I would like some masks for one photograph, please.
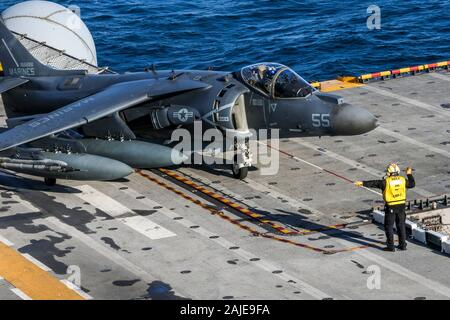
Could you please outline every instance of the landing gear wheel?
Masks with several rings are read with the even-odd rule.
[[[246,167],[238,168],[240,167],[236,164],[234,164],[232,169],[234,178],[238,179],[243,180],[247,177],[248,173],[248,167]]]
[[[232,166],[232,170],[234,178],[238,179],[243,180],[247,177],[248,173],[248,167],[240,167],[235,158],[235,162]]]
[[[56,184],[56,179],[52,178],[44,178],[44,181],[47,186],[55,186]]]

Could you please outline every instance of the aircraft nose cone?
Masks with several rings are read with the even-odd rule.
[[[336,108],[331,117],[331,129],[335,135],[357,135],[366,133],[378,127],[378,122],[374,115],[362,108],[350,105],[343,105]]]

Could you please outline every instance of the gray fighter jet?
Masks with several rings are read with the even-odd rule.
[[[144,72],[120,74],[88,74],[83,70],[55,70],[41,63],[33,57],[0,20],[0,59],[4,74],[0,79],[0,90],[8,118],[7,122],[9,129],[0,134],[0,168],[45,178],[46,185],[54,185],[57,179],[86,180],[113,180],[127,176],[136,168],[154,168],[171,166],[186,161],[186,155],[174,150],[168,142],[174,129],[185,128],[192,130],[194,123],[202,122],[202,130],[215,129],[222,133],[234,132],[236,137],[243,136],[251,129],[280,129],[280,138],[289,137],[356,135],[368,132],[377,127],[376,118],[364,109],[344,103],[341,97],[319,92],[292,70],[284,65],[273,63],[261,63],[248,66],[237,72],[199,71],[186,70],[176,71],[157,71],[153,68]],[[247,138],[244,143],[237,143],[233,146],[236,153],[231,166],[235,177],[244,179],[251,164]]]

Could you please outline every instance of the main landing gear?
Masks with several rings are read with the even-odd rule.
[[[45,185],[49,186],[51,187],[56,185],[56,179],[52,178],[44,178],[44,181]]]

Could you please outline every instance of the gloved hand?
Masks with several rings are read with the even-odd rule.
[[[354,184],[358,187],[362,187],[363,186],[363,182],[361,181],[355,181]]]
[[[412,173],[412,168],[411,167],[407,167],[406,170],[405,169],[407,175],[413,174]]]

